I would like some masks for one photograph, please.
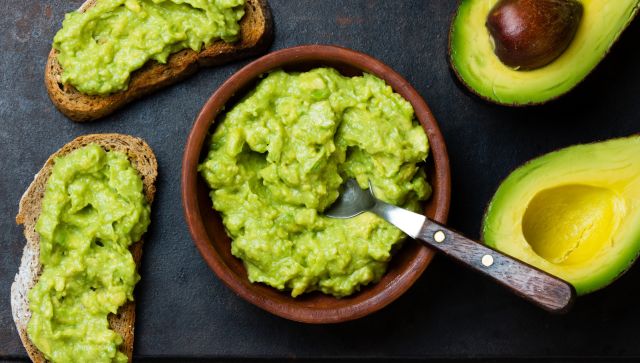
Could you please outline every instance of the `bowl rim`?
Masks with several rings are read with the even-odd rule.
[[[273,314],[294,321],[319,324],[343,322],[363,317],[381,309],[395,300],[413,285],[433,258],[435,251],[423,245],[418,251],[411,264],[381,291],[367,299],[350,306],[331,308],[321,310],[300,304],[292,308],[258,295],[241,283],[215,249],[207,233],[199,211],[199,203],[196,191],[199,175],[197,169],[208,132],[227,102],[234,97],[236,92],[251,83],[267,72],[300,62],[339,62],[375,75],[383,80],[412,104],[417,119],[427,134],[430,147],[429,158],[433,159],[435,174],[431,183],[433,188],[429,210],[430,218],[440,223],[446,223],[450,205],[451,185],[449,159],[444,139],[433,115],[423,98],[404,78],[384,63],[366,54],[339,46],[314,44],[291,47],[275,51],[255,60],[238,70],[219,86],[206,102],[196,118],[186,142],[182,162],[181,189],[183,212],[193,241],[206,263],[227,287],[243,299]]]

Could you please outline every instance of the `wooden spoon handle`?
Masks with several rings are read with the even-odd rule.
[[[572,285],[558,278],[518,260],[503,254],[484,245],[467,238],[456,232],[428,219],[418,234],[416,239],[436,249],[467,266],[490,277],[516,294],[551,312],[561,313],[568,311],[575,297],[575,290]]]

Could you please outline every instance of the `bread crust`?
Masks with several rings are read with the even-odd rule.
[[[35,285],[42,270],[39,260],[39,252],[40,238],[35,229],[35,225],[40,214],[42,199],[44,195],[47,181],[51,174],[55,158],[64,155],[92,143],[96,143],[109,151],[113,150],[125,153],[128,157],[133,167],[139,172],[143,182],[143,189],[147,202],[151,205],[155,192],[155,181],[157,177],[157,160],[152,150],[144,140],[132,136],[120,134],[91,134],[78,137],[65,145],[49,157],[40,171],[35,175],[34,179],[20,200],[16,223],[23,225],[26,242],[19,270],[11,287],[11,305],[13,318],[22,342],[31,360],[37,363],[46,362],[45,357],[29,339],[27,333],[27,325],[31,315],[27,296],[30,289]],[[132,361],[134,335],[135,303],[130,301],[120,307],[117,314],[110,314],[108,318],[111,328],[122,336],[124,341],[120,349]],[[142,239],[131,245],[130,250],[139,269],[142,253]]]
[[[199,52],[188,49],[183,50],[173,54],[169,57],[166,64],[161,64],[154,61],[149,61],[140,69],[132,73],[129,85],[127,90],[105,95],[87,95],[79,92],[72,86],[61,82],[62,69],[57,60],[58,51],[54,49],[50,51],[45,70],[45,83],[47,91],[56,108],[72,120],[78,122],[91,121],[105,116],[112,113],[129,102],[179,81],[194,73],[202,66],[214,66],[255,55],[266,51],[270,46],[273,40],[273,23],[270,9],[266,0],[247,0],[245,7],[245,14],[240,21],[240,39],[234,43],[227,43],[221,40],[216,41]],[[94,5],[96,0],[88,0],[80,7],[79,11],[85,11]]]

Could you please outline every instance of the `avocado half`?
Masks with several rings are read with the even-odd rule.
[[[563,95],[572,89],[589,74],[604,57],[615,42],[637,13],[640,6],[640,0],[580,0],[583,6],[583,16],[573,39],[566,50],[555,60],[543,67],[527,71],[513,69],[503,64],[495,54],[488,30],[485,25],[489,12],[499,0],[462,0],[452,22],[449,40],[449,55],[452,68],[462,83],[474,93],[487,100],[495,103],[514,106],[540,104]]]
[[[579,296],[605,287],[629,268],[640,252],[640,135],[596,143],[573,146],[541,156],[525,164],[514,171],[502,182],[487,209],[482,228],[482,238],[485,244],[565,280],[574,286]]]

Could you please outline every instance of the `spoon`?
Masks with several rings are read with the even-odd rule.
[[[376,198],[370,181],[368,190],[362,190],[355,179],[348,179],[344,185],[340,197],[324,212],[327,217],[344,219],[354,217],[364,212],[372,212],[398,228],[417,241],[437,250],[472,269],[489,277],[509,289],[514,293],[548,311],[560,313],[568,311],[575,297],[575,290],[572,285],[554,276],[472,240],[417,213],[384,202]]]

